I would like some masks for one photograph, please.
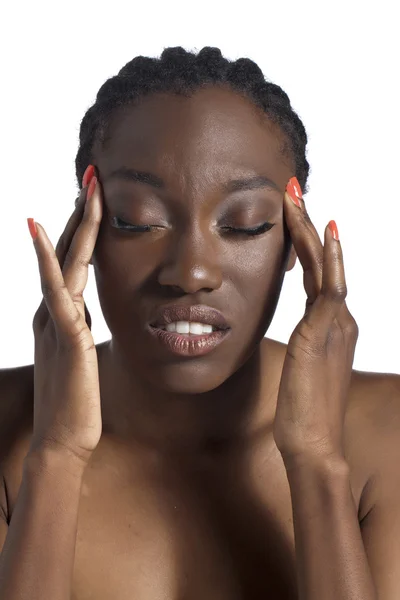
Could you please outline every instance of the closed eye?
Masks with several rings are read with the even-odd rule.
[[[112,216],[111,221],[112,226],[116,228],[133,232],[147,232],[152,230],[153,226],[149,225],[135,225],[129,224],[124,221],[118,217],[113,217]]]
[[[275,225],[267,221],[259,226],[251,228],[241,228],[227,227],[229,226],[222,227],[223,230],[229,233],[239,234],[243,234],[249,236],[255,236],[260,235],[271,229]]]
[[[251,228],[238,228],[227,226],[221,227],[222,230],[228,233],[236,234],[240,234],[248,236],[257,236],[262,234],[270,230],[275,225],[267,221],[259,226]],[[127,231],[140,233],[143,232],[149,232],[156,228],[158,228],[161,226],[149,225],[135,225],[129,224],[124,221],[118,217],[111,217],[111,223],[113,227]]]

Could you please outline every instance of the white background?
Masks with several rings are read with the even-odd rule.
[[[328,220],[336,219],[344,252],[348,291],[348,305],[361,328],[353,367],[367,371],[400,372],[400,354],[397,341],[400,331],[398,269],[400,213],[399,141],[400,137],[399,36],[396,0],[375,2],[260,1],[234,2],[220,1],[184,2],[155,0],[143,3],[114,1],[110,2],[9,2],[2,13],[1,58],[1,157],[0,282],[0,369],[32,363],[34,343],[31,321],[42,297],[36,256],[25,219],[32,216],[43,225],[55,246],[74,206],[77,190],[74,165],[80,122],[102,83],[136,55],[159,56],[165,46],[179,46],[196,51],[207,45],[219,47],[227,58],[249,57],[258,63],[267,78],[282,87],[288,94],[309,135],[308,158],[311,168],[306,205],[321,237]],[[267,336],[286,342],[302,315],[305,301],[300,262],[286,277],[276,314]],[[93,273],[91,269],[85,298],[92,316],[96,344],[111,337],[101,314]]]

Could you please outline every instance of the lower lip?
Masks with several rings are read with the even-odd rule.
[[[223,330],[218,330],[208,334],[196,335],[184,335],[149,326],[150,333],[166,348],[173,354],[177,356],[189,357],[202,356],[210,352],[226,339],[231,329]]]

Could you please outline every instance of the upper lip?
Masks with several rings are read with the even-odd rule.
[[[158,309],[155,319],[150,322],[151,326],[156,327],[165,326],[170,323],[180,321],[188,321],[209,324],[221,330],[229,329],[229,326],[223,314],[219,311],[206,305],[195,305],[189,306],[169,305]]]

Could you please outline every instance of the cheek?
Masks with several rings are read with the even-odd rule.
[[[273,239],[264,240],[262,244],[258,241],[244,243],[230,254],[230,261],[227,267],[228,278],[231,282],[232,290],[238,298],[238,303],[241,307],[241,312],[246,315],[246,321],[249,331],[256,332],[256,337],[264,335],[269,326],[276,309],[283,281],[284,269],[281,264],[284,251],[283,240]]]
[[[240,297],[244,311],[249,322],[259,322],[262,317],[274,309],[281,285],[279,278],[279,272],[276,267],[276,262],[262,261],[252,263],[251,267],[242,272],[238,276],[237,281],[234,285],[236,294]]]
[[[97,272],[97,277],[99,281],[103,280],[109,286],[115,286],[115,289],[128,287],[132,289],[139,287],[153,275],[161,261],[165,249],[164,245],[147,236],[129,237],[116,236],[108,227],[104,227],[100,235],[96,246],[93,264]]]
[[[278,276],[282,259],[283,247],[282,242],[271,237],[270,239],[260,240],[254,240],[243,242],[232,247],[225,257],[225,269],[229,278],[234,282],[236,287],[257,291],[262,295],[265,291]]]

